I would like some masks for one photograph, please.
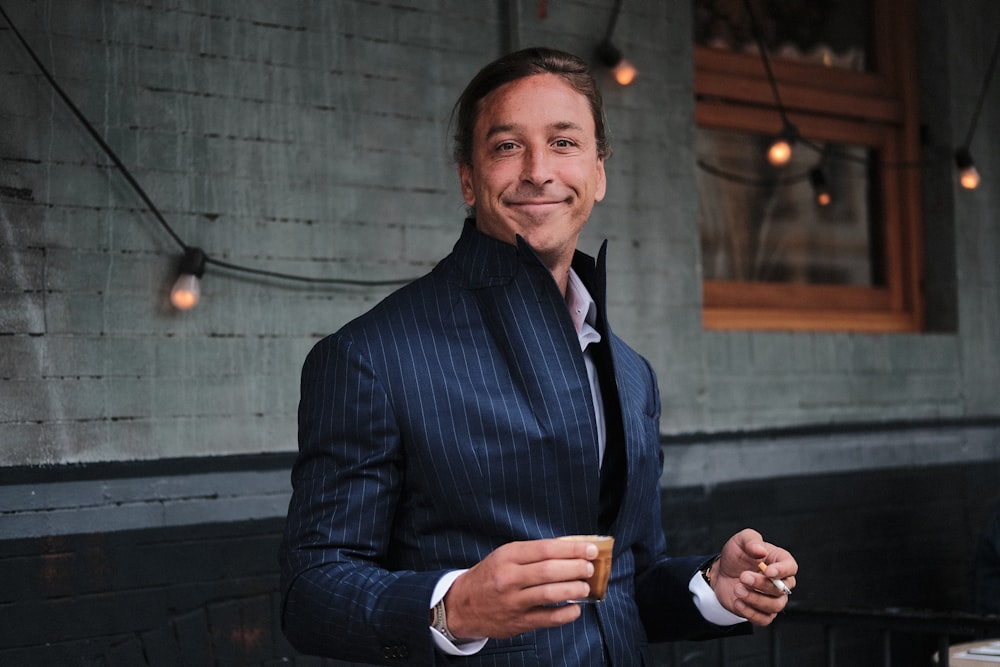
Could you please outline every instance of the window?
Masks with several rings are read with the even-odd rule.
[[[781,107],[756,48],[754,25],[743,3],[720,0],[695,0],[695,76],[698,176],[705,328],[714,329],[909,331],[921,329],[920,261],[919,150],[912,0],[753,0],[755,24],[762,27]],[[782,112],[798,132],[791,162],[782,168],[772,167],[765,158],[768,143],[784,129]],[[817,202],[819,191],[829,193],[826,206]]]

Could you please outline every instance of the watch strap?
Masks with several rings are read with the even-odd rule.
[[[431,621],[431,626],[440,633],[447,639],[453,643],[458,643],[458,638],[454,636],[448,628],[447,621],[444,597],[432,608]]]

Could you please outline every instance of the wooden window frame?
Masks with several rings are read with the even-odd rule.
[[[805,138],[872,147],[879,152],[878,184],[884,270],[884,285],[869,287],[703,280],[703,322],[705,329],[808,330],[888,332],[920,331],[923,325],[921,221],[919,155],[919,122],[916,76],[914,12],[913,0],[875,0],[876,61],[880,66],[879,72],[856,72],[774,58],[770,62],[787,116]],[[759,56],[695,46],[695,121],[699,127],[777,135],[783,125],[764,66]]]

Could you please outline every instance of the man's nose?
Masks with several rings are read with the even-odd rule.
[[[531,149],[525,152],[522,167],[522,179],[537,186],[542,185],[552,180],[551,170],[552,166],[551,161],[551,157],[545,147]]]

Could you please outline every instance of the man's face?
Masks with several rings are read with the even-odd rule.
[[[604,197],[606,186],[603,159],[597,155],[594,120],[587,99],[558,76],[546,73],[523,78],[503,85],[482,99],[473,132],[472,165],[459,164],[459,173],[465,202],[475,210],[476,225],[484,233],[513,245],[516,233],[523,236],[552,270],[569,265],[578,237],[595,203]]]

